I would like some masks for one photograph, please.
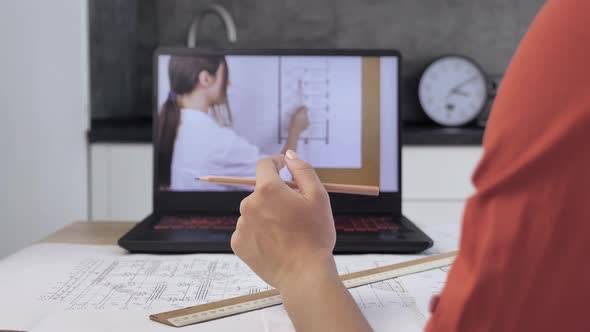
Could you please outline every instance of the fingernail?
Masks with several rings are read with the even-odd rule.
[[[286,157],[289,159],[297,159],[298,157],[296,153],[292,150],[290,150],[290,149],[286,151]]]

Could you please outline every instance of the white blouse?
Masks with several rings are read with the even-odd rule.
[[[220,126],[206,113],[198,110],[182,109],[180,122],[174,147],[171,169],[171,191],[213,191],[244,190],[244,188],[212,184],[195,180],[196,177],[209,175],[255,177],[256,162],[265,156],[261,154],[259,148],[238,135],[230,128]]]

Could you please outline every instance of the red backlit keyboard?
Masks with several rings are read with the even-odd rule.
[[[180,217],[165,216],[160,218],[160,222],[154,226],[154,229],[166,229],[170,230],[191,229],[200,229],[223,230],[231,230],[235,229],[237,217],[233,216],[207,217],[192,217],[190,218]]]
[[[154,226],[154,229],[161,230],[203,229],[212,230],[233,230],[237,221],[237,217],[233,216],[205,217],[194,217],[190,218],[180,217],[165,216],[161,218],[159,223]],[[381,216],[371,216],[367,217],[353,216],[338,216],[334,218],[336,231],[349,232],[374,232],[386,230],[398,230],[399,226],[393,223],[391,217]]]

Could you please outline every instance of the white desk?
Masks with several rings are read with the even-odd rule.
[[[108,270],[84,274],[83,278],[77,277],[76,283],[90,282],[84,287],[66,280],[72,280],[73,267],[86,262],[96,254],[113,267],[145,260],[156,259],[161,264],[180,259],[173,256],[140,255],[128,255],[115,246],[116,240],[135,224],[128,222],[79,222],[70,225],[49,236],[38,243],[0,261],[0,274],[6,281],[0,288],[3,294],[8,294],[5,301],[0,302],[0,313],[6,313],[13,317],[21,315],[23,320],[30,319],[27,324],[2,326],[4,319],[0,319],[0,328],[27,330],[31,332],[57,330],[64,331],[127,330],[131,327],[152,331],[173,331],[171,327],[149,321],[147,315],[164,310],[148,308],[142,304],[140,309],[148,311],[120,310],[113,311],[93,310],[73,310],[58,306],[46,307],[42,299],[48,286],[34,284],[54,278],[58,275],[71,275],[60,281],[58,285],[77,288],[91,287],[96,291],[98,280],[106,286],[112,287],[98,274]],[[373,326],[378,330],[384,326],[407,327],[405,331],[420,331],[425,321],[424,311],[433,288],[432,276],[422,278],[400,279],[372,287],[356,288],[352,293]],[[187,327],[182,331],[224,331],[247,330],[292,331],[292,327],[282,305],[199,325]],[[394,255],[337,256],[338,266],[365,268],[393,263],[407,258]],[[429,252],[445,251],[456,244],[458,226],[421,225],[442,246]],[[240,263],[236,256],[227,255],[221,258],[226,263],[235,265]],[[444,282],[445,272],[436,270],[424,273],[435,273],[440,287]],[[108,307],[110,302],[94,302],[93,307]],[[71,294],[69,299],[64,296],[61,300],[72,301]],[[192,256],[183,256],[181,259],[191,259]],[[213,256],[217,259],[221,255],[209,255],[209,259]],[[127,290],[117,289],[122,295]],[[113,303],[121,299],[111,299]],[[150,274],[144,271],[143,277]],[[81,290],[79,296],[85,296]]]

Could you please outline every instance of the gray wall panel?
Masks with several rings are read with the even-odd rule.
[[[474,58],[492,75],[502,74],[507,66],[513,53],[531,21],[544,2],[539,0],[443,0],[437,1],[409,0],[204,0],[90,0],[92,100],[92,118],[136,116],[150,116],[151,51],[158,45],[185,45],[186,31],[195,12],[207,4],[216,2],[225,6],[234,16],[238,31],[238,46],[245,47],[366,48],[398,48],[404,56],[404,119],[419,122],[424,119],[418,108],[416,93],[417,80],[425,65],[439,54],[460,53]],[[212,40],[224,38],[220,21],[214,18],[204,20],[201,36],[207,35]]]

